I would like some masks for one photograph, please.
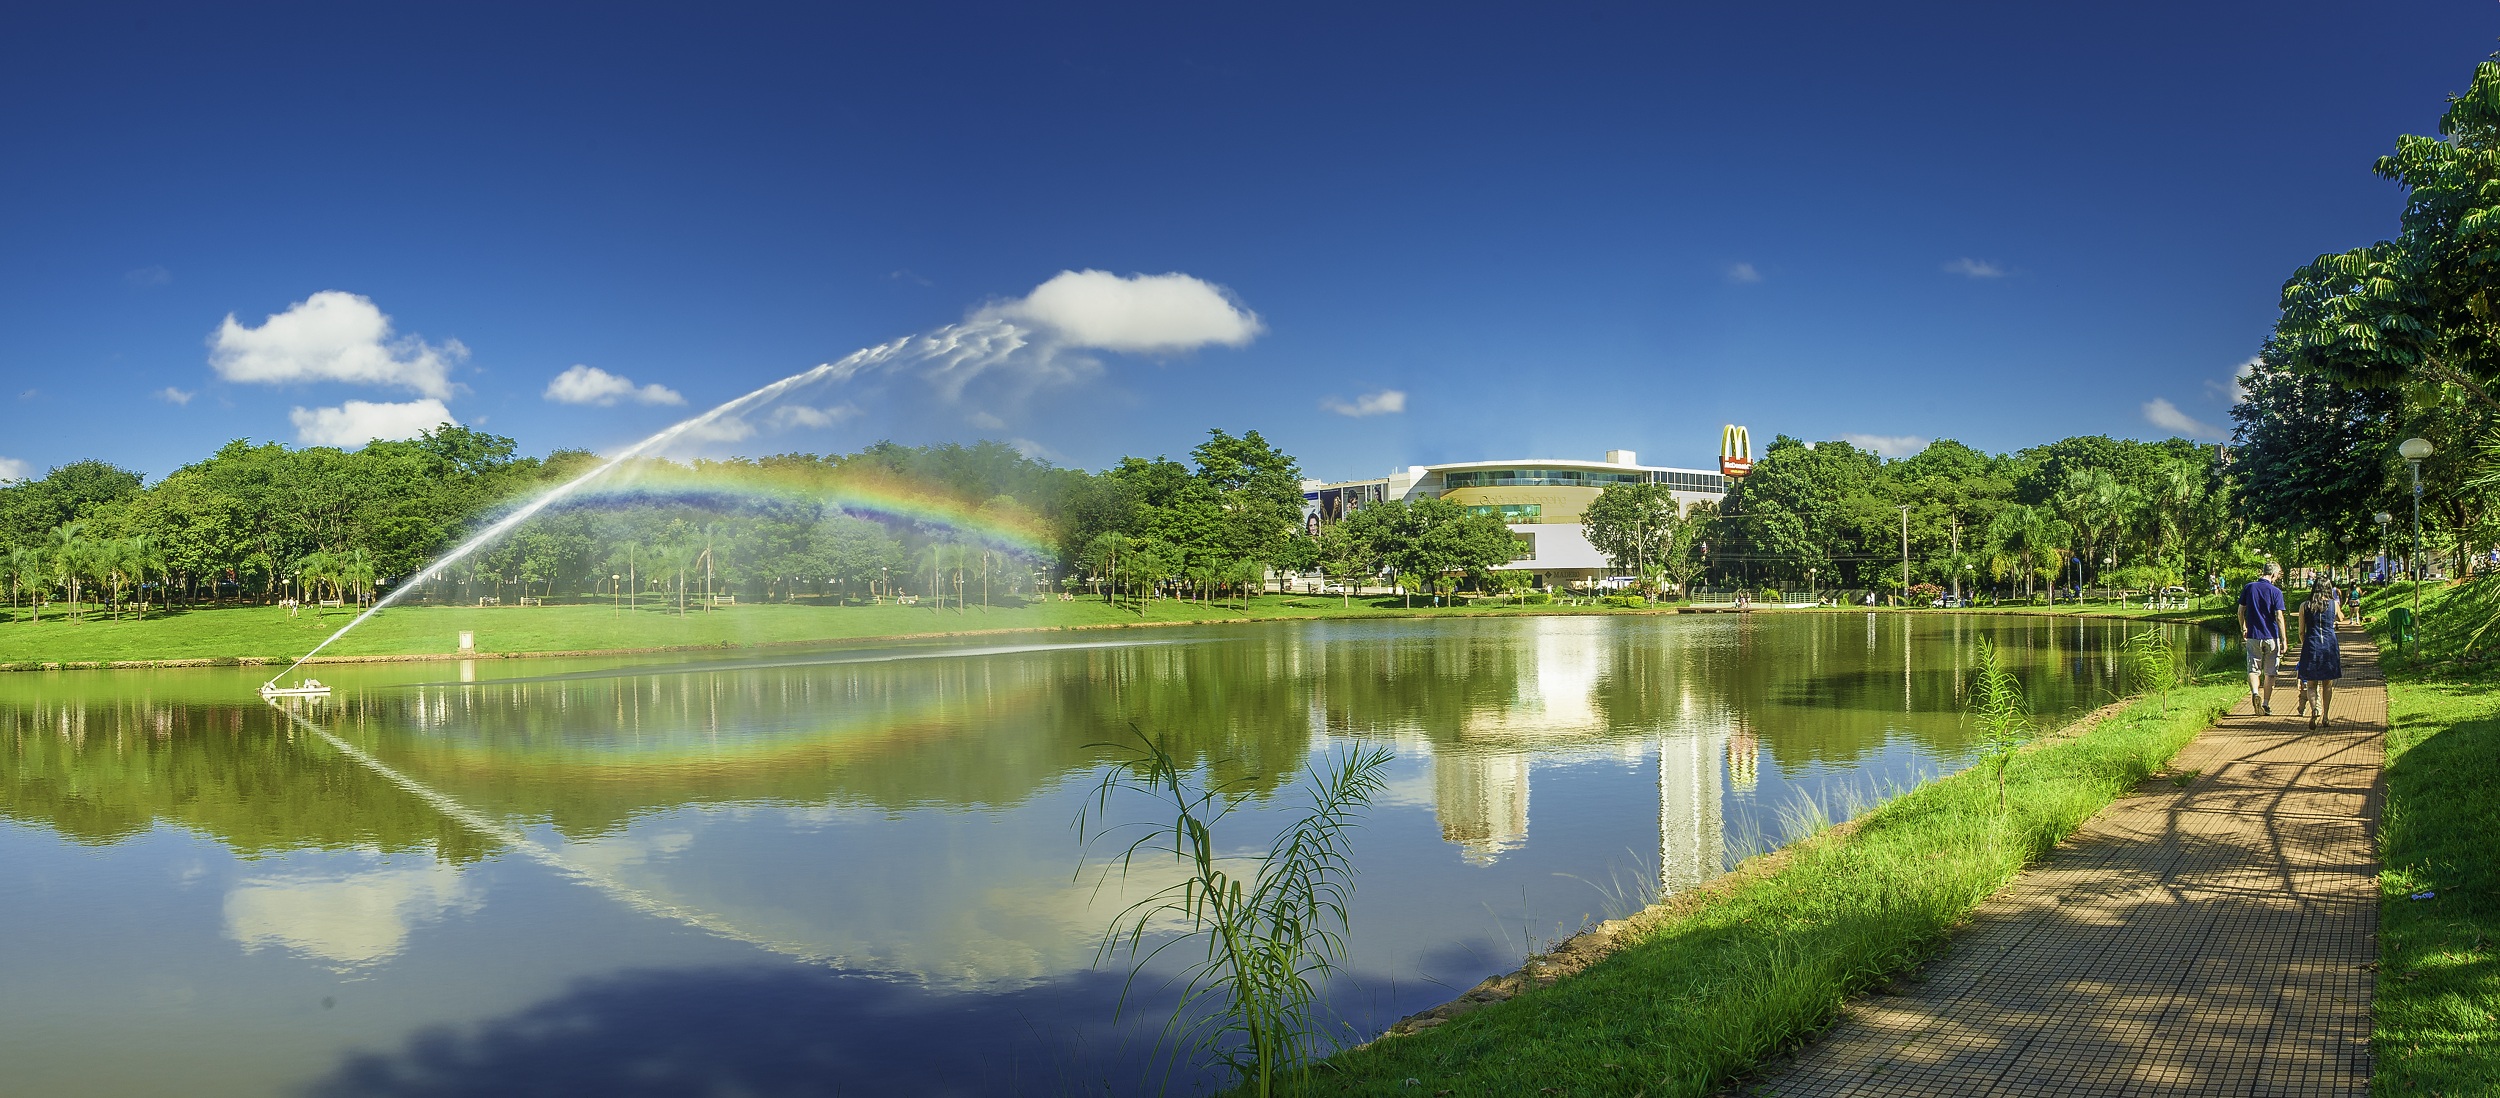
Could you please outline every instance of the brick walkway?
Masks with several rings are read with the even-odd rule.
[[[2387,701],[2372,646],[2358,633],[2344,635],[2346,674],[2335,694],[2336,726],[2312,732],[2295,716],[2296,686],[2277,687],[2274,718],[2251,716],[2246,700],[2182,751],[2173,769],[2198,774],[2186,787],[2157,778],[2103,812],[1979,911],[1945,954],[1889,989],[1852,1005],[1836,1027],[1743,1093],[1786,1096],[2041,1095],[2367,1095],[2377,896],[2374,850]]]

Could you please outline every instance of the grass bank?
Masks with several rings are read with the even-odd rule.
[[[1930,954],[1978,904],[2097,811],[2155,772],[2238,696],[2238,685],[2205,685],[2172,692],[2165,713],[2157,701],[2137,700],[2077,734],[2049,737],[2017,757],[2008,776],[2009,809],[2000,813],[1990,775],[1973,770],[1928,783],[1863,816],[1854,826],[1793,843],[1767,871],[1737,873],[1719,886],[1618,932],[1623,947],[1570,978],[1482,1006],[1421,1032],[1342,1053],[1313,1073],[1313,1094],[1498,1095],[1554,1092],[1701,1096],[1826,1026],[1844,1002]]]
[[[2386,797],[2379,840],[2382,860],[2379,977],[2375,991],[2373,1045],[2380,1094],[2500,1094],[2500,864],[2487,845],[2500,830],[2500,675],[2487,649],[2500,639],[2500,626],[2468,652],[2472,630],[2489,619],[2500,596],[2500,582],[2460,586],[2432,585],[2422,593],[2421,643],[2411,652],[2387,651],[2392,728],[2387,741]]]
[[[352,657],[447,655],[456,651],[459,632],[474,632],[479,653],[489,655],[794,644],[1005,631],[1352,617],[1491,616],[1539,613],[1628,613],[1636,611],[1523,605],[1404,608],[1395,597],[1356,598],[1272,595],[1210,605],[1170,600],[1150,600],[1142,609],[1107,605],[1098,599],[962,609],[893,605],[746,604],[680,614],[647,602],[638,610],[617,610],[605,604],[483,608],[418,605],[387,608],[323,654]],[[51,607],[38,622],[21,610],[0,620],[0,665],[175,660],[294,659],[353,619],[348,609],[307,610],[297,617],[269,605],[194,609],[114,619],[92,611],[77,621]]]

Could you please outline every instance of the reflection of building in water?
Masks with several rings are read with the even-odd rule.
[[[1523,753],[1445,751],[1434,756],[1435,813],[1445,840],[1460,845],[1465,859],[1472,864],[1488,865],[1524,842],[1528,824],[1529,760]]]
[[[1728,738],[1725,751],[1730,782],[1736,792],[1750,792],[1758,786],[1760,745],[1750,728],[1740,722]]]
[[[1664,735],[1659,743],[1660,896],[1673,895],[1719,876],[1724,867],[1725,851],[1720,762],[1733,746],[1726,730]]]
[[[1538,748],[1602,734],[1606,725],[1593,697],[1603,674],[1600,645],[1593,642],[1591,626],[1585,620],[1546,618],[1534,621],[1535,641],[1517,681],[1515,694],[1501,704],[1474,709],[1461,718],[1459,744],[1436,752],[1434,778],[1437,816],[1446,839],[1461,846],[1467,861],[1485,866],[1525,841],[1528,821],[1529,758]]]

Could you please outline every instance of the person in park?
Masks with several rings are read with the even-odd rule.
[[[2239,596],[2236,612],[2248,660],[2248,678],[2253,714],[2271,716],[2271,697],[2283,647],[2285,606],[2283,594],[2274,581],[2281,575],[2280,565],[2271,562],[2265,565],[2262,577],[2245,585]]]
[[[2335,589],[2322,578],[2312,589],[2308,599],[2300,606],[2299,615],[2303,637],[2297,669],[2305,704],[2314,691],[2315,704],[2302,706],[2309,711],[2309,727],[2314,728],[2329,722],[2333,682],[2342,674],[2339,639],[2336,632],[2339,610]]]

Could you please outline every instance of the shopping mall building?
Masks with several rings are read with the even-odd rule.
[[[1479,513],[1498,514],[1520,540],[1520,557],[1507,568],[1532,572],[1538,586],[1568,586],[1601,580],[1614,573],[1609,561],[1587,540],[1580,524],[1583,510],[1607,487],[1623,484],[1663,483],[1684,509],[1703,503],[1716,504],[1726,492],[1726,477],[1719,472],[1640,465],[1633,451],[1613,450],[1601,461],[1555,459],[1483,461],[1417,466],[1377,479],[1340,482],[1303,481],[1306,524],[1313,531],[1368,503],[1439,497]]]

